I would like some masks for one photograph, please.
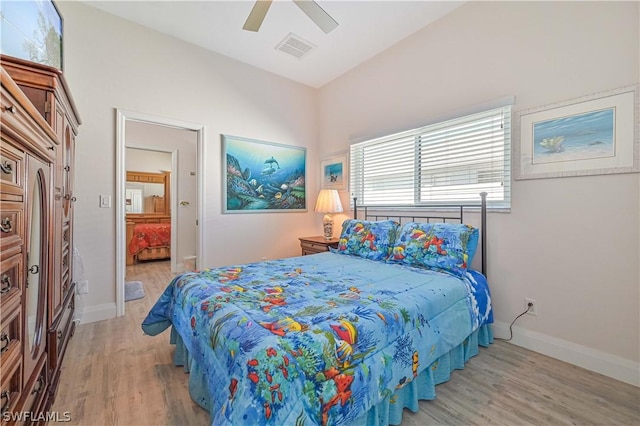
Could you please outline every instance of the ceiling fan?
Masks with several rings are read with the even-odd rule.
[[[319,28],[325,33],[329,33],[338,26],[338,23],[313,0],[292,0]],[[273,0],[257,0],[252,9],[243,27],[244,30],[257,32],[259,29]]]

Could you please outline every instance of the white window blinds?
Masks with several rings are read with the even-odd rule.
[[[487,200],[490,207],[510,208],[511,105],[502,107],[355,144],[350,147],[350,183],[354,197],[358,198],[358,205],[404,205],[413,206],[425,204],[479,203],[479,192],[488,192]]]

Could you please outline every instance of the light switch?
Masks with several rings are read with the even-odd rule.
[[[109,195],[100,195],[100,207],[103,208],[111,208],[111,196]]]

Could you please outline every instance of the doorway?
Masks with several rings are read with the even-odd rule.
[[[175,273],[184,271],[183,258],[195,256],[195,263],[199,265],[202,254],[202,196],[203,190],[202,169],[204,127],[201,125],[117,109],[116,174],[117,178],[115,203],[116,209],[116,314],[121,317],[125,312],[124,290],[126,274],[127,241],[126,236],[126,221],[127,203],[127,171],[129,159],[137,149],[143,156],[152,157],[151,153],[171,155],[171,169],[165,166],[163,172],[171,174],[169,194],[171,233],[171,269]]]
[[[196,149],[195,132],[138,122],[132,122],[127,125],[125,148],[125,166],[126,172],[125,195],[125,219],[127,227],[125,250],[129,250],[132,239],[139,244],[138,248],[150,246],[133,256],[131,252],[126,253],[126,265],[131,266],[141,259],[170,260],[172,272],[181,272],[182,268],[177,260],[187,255],[193,255],[195,251],[196,196],[195,174],[196,166]],[[193,176],[180,177],[180,169],[191,169]],[[188,201],[181,201],[184,205],[178,210],[175,196],[185,197]],[[179,165],[178,154],[181,160]]]

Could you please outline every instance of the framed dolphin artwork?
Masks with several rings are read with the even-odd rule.
[[[224,162],[223,173],[223,213],[250,213],[307,211],[306,201],[307,197],[306,186],[306,148],[256,140],[222,134],[222,157]]]

